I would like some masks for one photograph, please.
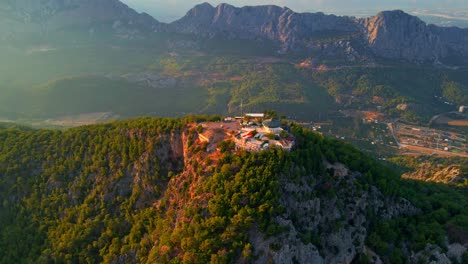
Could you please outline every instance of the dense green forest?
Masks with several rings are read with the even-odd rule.
[[[371,210],[367,212],[366,226],[370,234],[365,243],[383,257],[386,263],[406,263],[409,256],[401,249],[420,250],[428,243],[445,247],[447,236],[450,242],[463,242],[468,231],[468,198],[466,189],[401,180],[398,174],[347,144],[326,138],[294,125],[290,128],[297,141],[297,148],[290,153],[277,149],[258,153],[232,152],[229,144],[224,144],[218,160],[210,159],[205,150],[206,146],[196,140],[196,129],[188,125],[209,117],[188,117],[181,119],[161,119],[143,118],[65,130],[25,130],[19,126],[0,129],[0,263],[116,263],[231,263],[237,260],[243,263],[255,262],[256,256],[248,230],[259,230],[266,237],[275,237],[288,232],[274,218],[285,213],[285,209],[279,202],[282,194],[280,182],[304,179],[317,188],[308,199],[316,197],[335,198],[339,181],[325,165],[324,159],[331,163],[340,162],[359,174],[355,183],[363,193],[376,186],[389,200],[404,196],[422,211],[417,215],[396,217],[385,221]],[[306,243],[320,244],[315,238],[303,238]],[[281,249],[282,244],[270,244],[273,250]]]

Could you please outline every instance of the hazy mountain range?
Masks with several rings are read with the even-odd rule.
[[[401,11],[383,11],[375,16],[363,19],[351,17],[328,15],[321,13],[297,13],[288,8],[273,6],[261,6],[237,8],[227,4],[220,4],[216,8],[206,3],[195,6],[184,17],[170,24],[162,23],[144,13],[139,14],[118,0],[68,1],[58,0],[40,1],[22,0],[3,2],[0,7],[2,26],[0,30],[3,39],[14,38],[23,33],[33,33],[50,34],[54,32],[80,28],[90,34],[100,30],[105,25],[122,38],[131,38],[144,37],[150,32],[163,32],[192,34],[209,37],[221,36],[230,39],[246,39],[269,40],[280,45],[279,52],[305,52],[334,50],[334,53],[342,53],[352,59],[372,56],[413,61],[446,61],[465,62],[468,55],[468,29],[440,27],[426,24],[418,18]],[[313,39],[318,36],[326,36],[334,41],[329,41],[325,44]]]
[[[377,5],[375,1],[357,0],[350,0],[346,1],[338,0],[325,1],[317,0],[272,0],[268,1],[262,0],[251,1],[241,0],[236,0],[228,2],[236,6],[274,4],[280,6],[286,6],[298,12],[314,12],[321,11],[328,14],[345,15],[360,17],[368,17],[374,15],[382,10],[388,10],[401,9],[408,13],[418,15],[423,21],[437,25],[450,26],[468,27],[468,9],[465,1],[461,0],[437,1],[428,0],[424,1],[412,1],[396,0],[379,1]],[[176,20],[183,16],[187,10],[201,2],[193,0],[173,0],[169,1],[157,0],[123,0],[123,2],[139,11],[146,12],[164,22],[171,22]],[[224,2],[219,0],[208,1],[213,5],[217,5]]]

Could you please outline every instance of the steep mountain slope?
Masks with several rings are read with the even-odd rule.
[[[187,263],[339,263],[362,260],[372,255],[374,263],[380,259],[387,263],[422,262],[452,263],[449,258],[461,260],[465,248],[467,227],[465,209],[467,202],[462,190],[401,181],[394,173],[348,145],[321,137],[296,126],[291,127],[299,147],[290,153],[277,150],[254,153],[225,149],[207,153],[205,144],[198,139],[196,122],[206,119],[190,117],[183,119],[154,119],[146,118],[61,131],[23,131],[12,128],[0,132],[0,263],[45,262],[170,263],[176,261]]]
[[[338,47],[350,54],[357,51],[362,56],[366,56],[369,49],[375,56],[393,59],[401,59],[411,61],[436,61],[461,56],[466,59],[468,55],[468,30],[456,28],[444,28],[426,24],[416,17],[407,14],[401,11],[386,11],[367,19],[358,19],[350,17],[340,17],[318,13],[296,13],[289,9],[275,6],[262,6],[237,8],[227,4],[222,4],[214,7],[206,3],[197,6],[188,12],[186,16],[170,25],[173,31],[210,35],[222,35],[232,38],[246,38],[253,39],[262,38],[272,40],[281,44],[283,52],[292,51],[300,49],[308,51],[330,49],[330,45]],[[323,45],[324,39],[329,45]]]
[[[20,34],[28,34],[31,36],[44,36],[56,34],[59,32],[75,32],[76,35],[79,32],[88,33],[90,37],[97,33],[113,34],[122,38],[131,38],[142,37],[151,32],[160,30],[161,24],[149,15],[144,13],[140,14],[127,6],[118,0],[87,0],[83,1],[73,0],[69,1],[57,0],[38,1],[28,0],[9,0],[1,2],[0,11],[2,25],[0,29],[2,33],[2,39],[9,39],[17,37]]]
[[[324,15],[323,13],[309,14],[304,14],[296,13],[289,9],[276,6],[261,6],[237,8],[227,4],[221,4],[215,8],[206,3],[197,6],[188,12],[186,16],[171,25],[176,31],[209,35],[224,34],[230,37],[247,38],[252,39],[265,38],[283,43],[285,50],[293,49],[317,32],[330,31],[351,33],[359,31],[359,27],[354,23],[352,18],[331,16]]]
[[[319,13],[312,14],[308,13],[296,13],[289,9],[276,6],[258,6],[237,8],[227,4],[222,4],[214,7],[207,3],[196,6],[188,12],[186,16],[177,21],[173,22],[170,26],[171,30],[180,32],[201,34],[207,36],[219,35],[231,38],[267,39],[281,44],[283,53],[303,49],[308,46],[317,49],[322,47],[314,47],[315,43],[313,41],[315,37],[321,38],[322,36],[334,38],[345,39],[360,31],[360,27],[353,18],[344,17],[330,16]]]
[[[368,41],[370,46],[374,53],[383,57],[405,59],[412,61],[422,61],[426,60],[435,61],[442,59],[461,55],[466,57],[468,53],[468,29],[450,28],[444,28],[426,24],[418,18],[405,13],[402,11],[386,11],[380,13],[373,17],[361,21],[367,31]]]
[[[280,45],[279,51],[283,53],[298,52],[309,54],[323,53],[329,56],[340,56],[349,60],[370,60],[373,56],[391,59],[405,60],[413,62],[450,62],[460,64],[466,62],[468,55],[468,29],[438,27],[433,25],[427,25],[418,18],[399,11],[386,11],[366,19],[360,19],[315,13],[297,13],[289,9],[276,6],[250,6],[239,8],[226,4],[220,4],[216,8],[207,3],[197,5],[182,18],[168,25],[159,22],[145,13],[139,14],[118,0],[107,0],[65,1],[59,0],[37,1],[28,0],[14,1],[10,0],[0,4],[1,23],[0,30],[2,39],[11,39],[15,37],[31,37],[35,34],[43,36],[59,32],[63,34],[78,31],[86,38],[111,35],[123,39],[138,39],[150,37],[153,32],[160,32],[194,34],[209,37],[219,36],[235,39],[268,40]]]

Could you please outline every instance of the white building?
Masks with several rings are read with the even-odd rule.
[[[245,114],[245,116],[253,118],[264,118],[265,114],[264,116],[264,113],[249,113]]]
[[[283,130],[281,127],[282,124],[281,123],[279,120],[275,120],[270,119],[263,121],[263,126],[266,132],[269,133],[276,134],[280,134]]]

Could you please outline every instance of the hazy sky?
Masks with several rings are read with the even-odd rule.
[[[298,12],[313,12],[322,11],[326,13],[332,13],[344,15],[354,15],[358,16],[371,14],[376,11],[394,9],[402,9],[408,11],[418,9],[447,10],[454,11],[462,9],[462,11],[468,11],[468,0],[223,0],[209,0],[208,2],[215,6],[220,3],[226,2],[235,6],[272,4],[282,6],[286,6]],[[152,15],[157,19],[166,22],[177,19],[184,15],[187,11],[195,5],[205,1],[203,0],[199,1],[195,0],[121,0],[131,7],[139,11],[143,11]]]

